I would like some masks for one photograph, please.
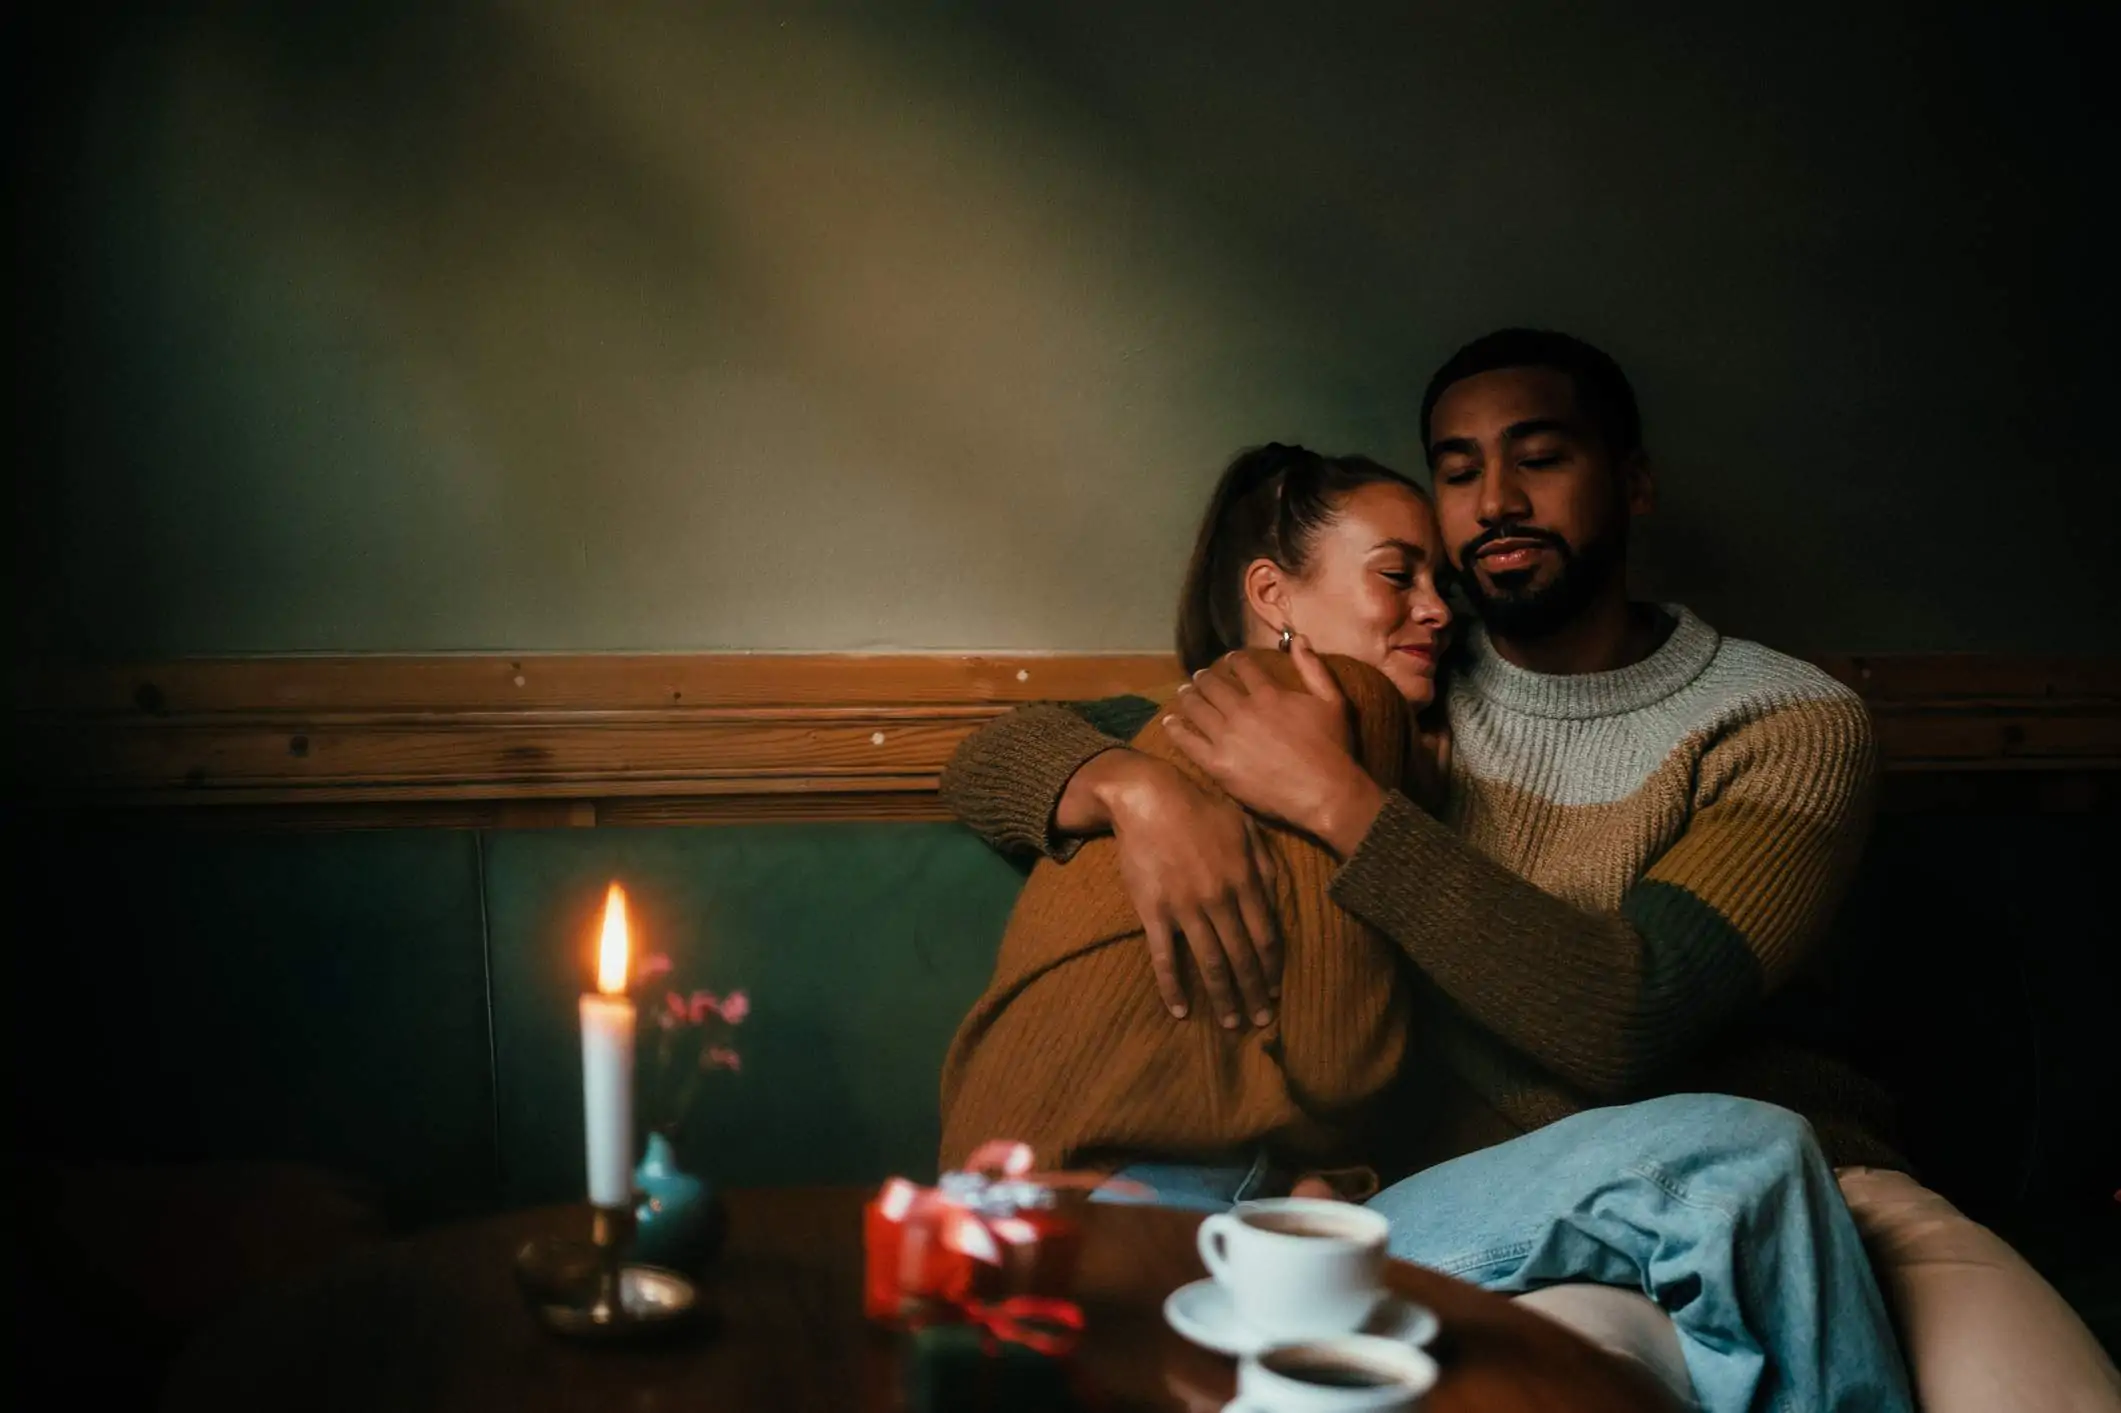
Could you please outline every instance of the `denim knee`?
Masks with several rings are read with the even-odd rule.
[[[1784,1157],[1794,1161],[1803,1161],[1820,1153],[1816,1136],[1808,1120],[1794,1111],[1769,1102],[1733,1096],[1718,1096],[1735,1140],[1754,1152]]]
[[[1825,1161],[1810,1123],[1798,1113],[1770,1102],[1729,1095],[1703,1093],[1672,1095],[1646,1101],[1636,1106],[1676,1150],[1698,1159],[1720,1154],[1738,1156],[1782,1170],[1804,1168],[1816,1162],[1823,1167]]]

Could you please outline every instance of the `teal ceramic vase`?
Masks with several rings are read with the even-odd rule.
[[[701,1272],[719,1252],[726,1232],[726,1214],[711,1183],[682,1169],[667,1135],[651,1131],[643,1159],[634,1172],[636,1189],[643,1195],[637,1208],[634,1260],[689,1273]]]

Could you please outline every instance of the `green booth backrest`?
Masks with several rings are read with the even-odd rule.
[[[488,832],[180,833],[156,830],[22,831],[17,993],[36,997],[16,1026],[17,1124],[27,1151],[136,1160],[268,1159],[310,1162],[370,1181],[407,1220],[576,1197],[584,1187],[576,997],[589,984],[597,913],[609,880],[629,888],[640,946],[670,954],[677,988],[746,989],[754,1008],[736,1035],[742,1072],[708,1074],[682,1148],[695,1169],[729,1185],[874,1181],[894,1171],[933,1172],[938,1065],[958,1020],[984,983],[1022,875],[958,827],[929,823]],[[644,1063],[657,1032],[642,1026]]]
[[[709,1075],[684,1151],[698,1170],[730,1185],[867,1181],[932,1169],[937,1067],[956,1021],[984,982],[1021,875],[957,826],[885,823],[487,832],[197,833],[134,829],[16,831],[16,1129],[22,1151],[132,1159],[275,1159],[311,1162],[371,1181],[408,1220],[572,1197],[582,1189],[576,997],[588,983],[597,911],[608,880],[630,888],[641,944],[673,955],[677,987],[748,991],[754,1008],[739,1032],[742,1073]],[[2120,988],[2105,893],[2121,834],[2114,816],[1884,817],[1845,914],[1833,1007],[1812,1016],[1896,1089],[1924,1175],[1978,1217],[2096,1204],[2111,1212],[2121,1068],[2110,1037]]]
[[[936,1075],[956,1024],[984,984],[1022,876],[962,830],[946,825],[852,824],[680,829],[521,831],[488,836],[485,856],[492,958],[497,1119],[503,1200],[510,1205],[569,1197],[581,1190],[583,1165],[576,999],[587,983],[595,926],[609,879],[628,889],[637,945],[672,957],[671,989],[746,990],[752,1011],[734,1033],[742,1070],[707,1074],[679,1147],[690,1168],[732,1185],[875,1181],[892,1172],[933,1174],[938,1136]],[[659,1032],[644,1011],[639,1035],[643,1064],[650,1064]]]

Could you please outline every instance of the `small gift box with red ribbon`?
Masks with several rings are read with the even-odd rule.
[[[1095,1183],[1088,1175],[1031,1173],[1033,1155],[1027,1145],[1003,1141],[984,1144],[960,1171],[943,1174],[934,1187],[923,1187],[900,1177],[889,1180],[865,1209],[865,1313],[873,1320],[909,1327],[940,1323],[985,1323],[981,1316],[1010,1301],[1063,1302],[1071,1289],[1081,1238],[1080,1222],[1061,1207],[1060,1191]]]

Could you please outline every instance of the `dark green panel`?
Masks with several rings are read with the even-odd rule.
[[[500,1120],[506,1199],[518,1203],[574,1196],[584,1183],[576,997],[589,985],[594,926],[607,881],[620,879],[632,896],[640,945],[670,953],[680,988],[748,989],[754,1010],[739,1032],[744,1071],[712,1074],[683,1149],[695,1169],[732,1185],[875,1180],[893,1171],[931,1172],[937,1139],[936,1089],[940,1059],[959,1018],[984,984],[1021,879],[1008,865],[955,825],[789,825],[685,829],[507,832],[486,840]]]
[[[17,1104],[38,1147],[63,1154],[145,1160],[264,1159],[311,1162],[373,1182],[394,1211],[416,1217],[491,1206],[497,1186],[476,836],[466,832],[195,834],[128,831],[48,835],[26,840],[25,909],[37,919],[10,950],[23,968],[30,940],[54,942],[49,973],[36,969],[36,991],[51,998],[17,1034]]]

